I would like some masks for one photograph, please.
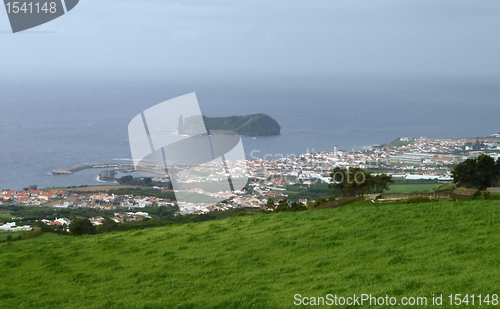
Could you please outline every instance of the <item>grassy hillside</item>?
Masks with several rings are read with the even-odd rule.
[[[354,294],[369,293],[379,296],[427,296],[431,302],[432,294],[500,294],[500,235],[499,231],[500,201],[477,201],[459,202],[443,201],[426,204],[377,204],[362,202],[334,209],[235,217],[228,219],[82,237],[46,235],[0,247],[0,303],[7,308],[286,308],[294,307],[294,295],[323,297],[330,293],[348,297]]]

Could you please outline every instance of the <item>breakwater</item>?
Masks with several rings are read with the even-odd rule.
[[[123,169],[134,168],[134,164],[130,162],[126,163],[118,163],[114,162],[112,163],[89,163],[79,164],[65,168],[52,171],[53,176],[54,175],[68,175],[85,169],[96,168],[106,168]]]

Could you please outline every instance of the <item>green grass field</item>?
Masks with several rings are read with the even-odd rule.
[[[363,293],[379,296],[425,296],[431,304],[433,294],[444,294],[445,308],[448,295],[454,293],[482,295],[500,293],[500,201],[475,201],[462,202],[443,201],[424,204],[379,204],[361,202],[333,209],[234,217],[227,219],[81,237],[46,235],[37,238],[14,242],[9,246],[0,247],[0,304],[6,308],[294,308],[294,295],[324,297],[330,293],[347,297]]]
[[[443,184],[437,183],[428,183],[426,184],[394,184],[390,186],[390,190],[386,192],[389,193],[405,193],[422,192],[420,193],[427,192],[432,191],[432,190],[441,186]]]
[[[288,199],[292,200],[305,199],[311,200],[315,200],[322,197],[327,197],[333,195],[334,193],[333,189],[328,188],[328,184],[319,182],[310,186],[306,185],[300,185],[290,186],[286,187],[286,192],[280,191],[275,191],[278,193],[285,193],[288,195]]]
[[[289,200],[296,200],[304,198],[311,200],[315,200],[321,197],[326,197],[340,193],[328,188],[328,184],[322,183],[318,183],[309,187],[306,185],[300,185],[290,186],[286,188],[286,192],[276,191],[278,193],[287,193]],[[434,189],[445,186],[449,187],[454,185],[449,184],[445,185],[435,182],[431,182],[419,183],[412,181],[409,183],[397,181],[390,186],[390,190],[384,193],[397,193],[430,192]]]
[[[11,235],[12,238],[17,238],[18,236],[23,234],[23,232],[0,232],[0,242],[6,240],[8,235]]]
[[[9,221],[7,220],[11,220],[12,216],[10,211],[0,210],[0,219],[3,219]]]

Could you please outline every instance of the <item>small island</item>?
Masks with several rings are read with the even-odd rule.
[[[281,128],[277,121],[271,117],[265,114],[252,114],[254,115],[242,116],[218,117],[211,117],[203,116],[203,120],[208,131],[213,130],[229,130],[234,131],[241,135],[248,136],[269,136],[280,135],[280,130]],[[184,119],[180,118],[178,129],[179,134],[190,134],[197,131],[197,126],[200,122],[194,117],[188,117]]]

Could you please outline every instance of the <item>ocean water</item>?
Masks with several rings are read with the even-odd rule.
[[[338,76],[334,77],[237,78],[226,81],[222,79],[172,80],[165,79],[103,80],[56,81],[48,79],[4,80],[0,83],[0,188],[18,189],[35,184],[40,187],[99,184],[97,177],[99,170],[92,169],[65,176],[49,175],[52,170],[80,163],[101,162],[131,158],[127,133],[128,122],[136,115],[154,105],[183,94],[196,92],[202,112],[209,116],[224,116],[266,113],[276,119],[282,128],[280,136],[264,137],[242,137],[247,158],[297,155],[312,151],[332,151],[335,145],[344,150],[360,149],[364,146],[389,142],[398,137],[468,137],[483,136],[500,132],[500,78],[472,77],[451,78],[422,76],[418,77],[380,76],[368,77]]]

